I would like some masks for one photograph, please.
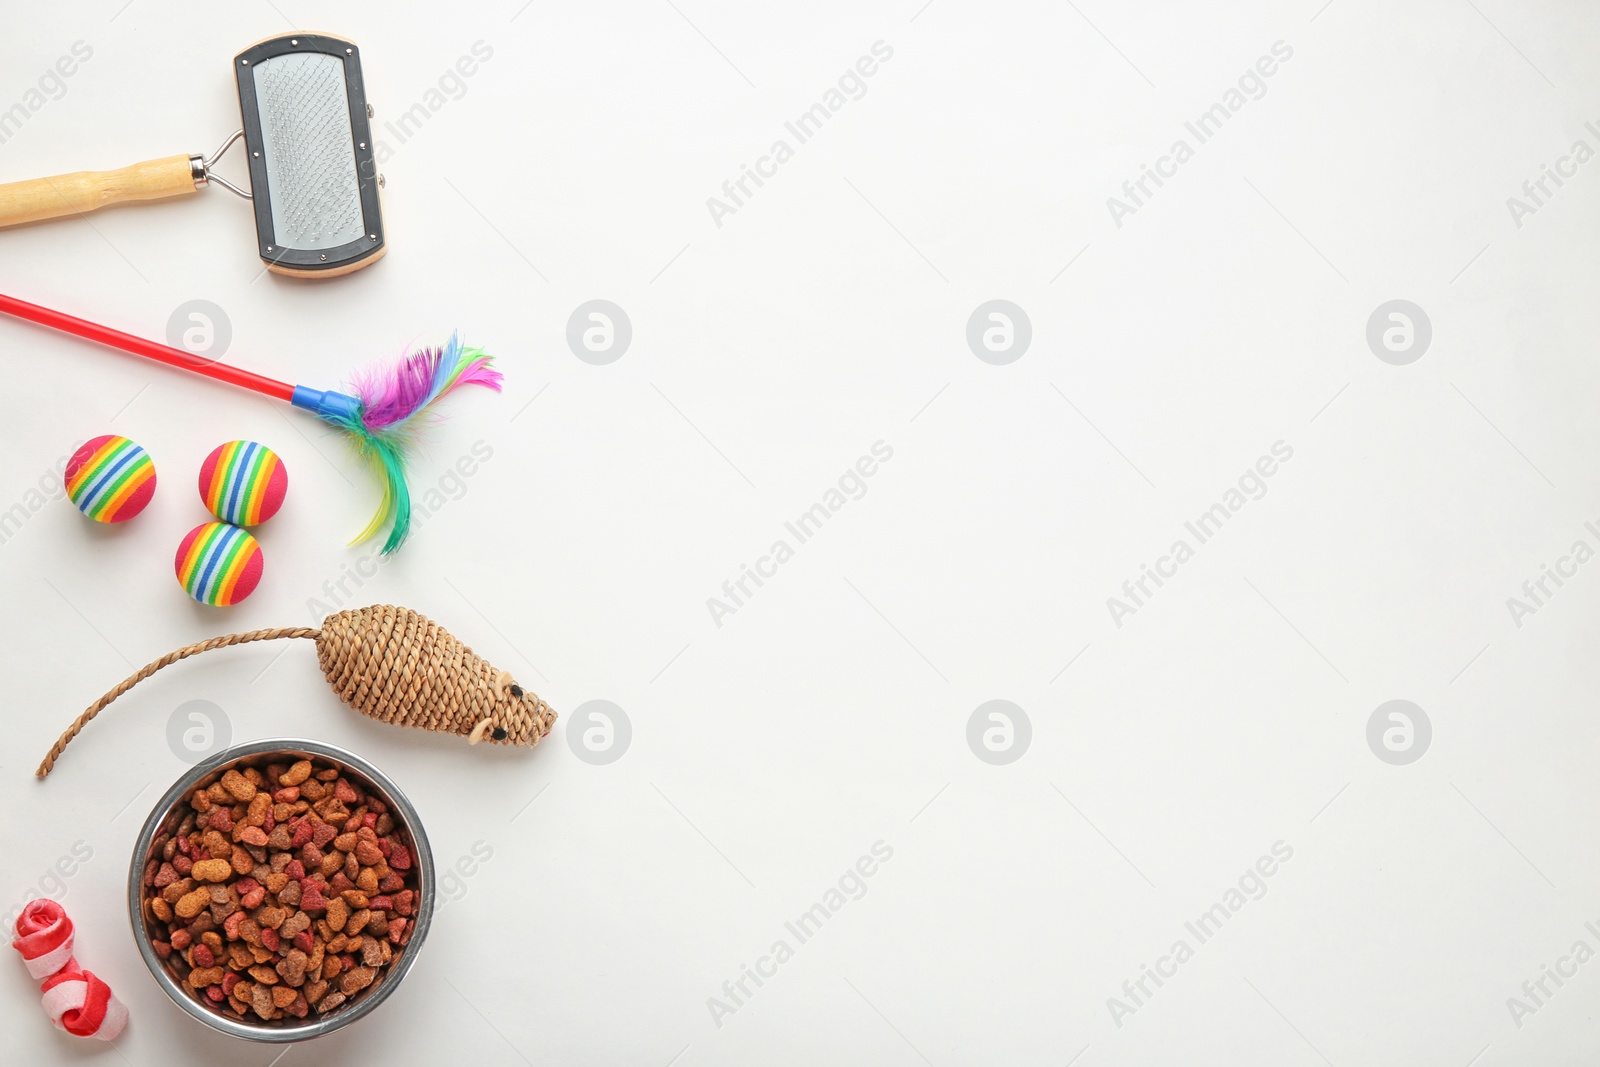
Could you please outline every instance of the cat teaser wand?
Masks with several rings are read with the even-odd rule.
[[[403,543],[410,525],[411,507],[405,469],[423,414],[437,400],[461,385],[478,384],[500,391],[502,375],[491,367],[492,358],[477,348],[463,346],[454,334],[444,348],[425,348],[406,355],[393,364],[373,367],[356,376],[351,390],[357,395],[293,385],[200,357],[195,354],[0,294],[0,312],[284,401],[314,414],[348,434],[358,454],[369,461],[383,478],[383,495],[371,522],[351,543],[367,540],[389,526],[382,552],[389,555]]]

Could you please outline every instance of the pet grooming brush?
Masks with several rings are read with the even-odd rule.
[[[348,40],[328,35],[296,34],[262,40],[234,58],[242,127],[209,156],[177,155],[107,171],[85,171],[0,185],[0,227],[86,213],[112,204],[186,196],[209,184],[219,185],[253,204],[258,240],[257,251],[271,272],[309,278],[337,276],[376,262],[386,251],[374,151],[358,48]],[[249,191],[212,171],[221,156],[242,138],[248,155]]]

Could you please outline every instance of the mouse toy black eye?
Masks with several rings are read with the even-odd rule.
[[[519,685],[513,684],[508,688],[512,696],[519,699],[523,697],[524,693],[522,689]]]
[[[507,731],[503,728],[495,728],[492,732],[492,738],[497,741],[504,740],[507,736]]]

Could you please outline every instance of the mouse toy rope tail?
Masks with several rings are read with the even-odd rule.
[[[303,627],[289,627],[257,630],[217,637],[183,647],[155,660],[124,680],[80,714],[54,744],[36,771],[36,776],[42,778],[48,775],[65,748],[78,733],[107,706],[130,689],[163,668],[194,655],[216,649],[250,642],[288,638],[318,639],[321,633],[319,629]]]

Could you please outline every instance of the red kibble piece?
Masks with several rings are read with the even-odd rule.
[[[291,880],[300,881],[306,878],[306,871],[304,865],[297,859],[292,861],[285,867],[285,872]]]
[[[220,1003],[225,999],[226,995],[221,985],[214,985],[207,987],[205,994],[209,1000],[215,1003]]]
[[[292,803],[300,798],[300,791],[298,786],[288,786],[275,791],[272,795],[274,801],[280,803]]]
[[[211,950],[204,942],[193,944],[190,957],[192,965],[197,968],[209,968],[215,965],[215,959]]]
[[[339,957],[342,972],[349,972],[355,965],[355,960],[353,954],[347,953],[341,953]]]
[[[168,942],[158,940],[154,940],[152,944],[158,956],[164,960],[170,957],[173,951],[171,944]]]
[[[157,888],[164,888],[178,880],[179,876],[171,863],[163,862],[155,875],[153,884]]]
[[[316,824],[312,836],[312,841],[319,849],[325,849],[330,842],[337,836],[339,831],[332,825],[324,822]]]
[[[176,839],[176,847],[178,852],[186,856],[190,853],[190,846],[187,837],[181,836]]]
[[[308,821],[300,820],[297,826],[294,819],[290,823],[292,836],[291,847],[297,850],[313,839],[314,829]]]
[[[375,826],[378,816],[377,811],[370,811],[362,816],[361,821],[362,825],[371,828]]]
[[[347,833],[356,831],[361,826],[361,820],[360,816],[353,815],[343,823],[343,831]]]
[[[193,868],[193,860],[187,855],[176,855],[172,862],[174,868],[180,876],[187,876]]]
[[[231,884],[242,896],[251,892],[262,886],[253,876],[246,876],[238,878]]]
[[[277,824],[272,809],[268,808],[264,814],[264,820],[262,824],[263,831],[270,834]]]
[[[172,935],[170,940],[172,948],[177,951],[181,952],[189,948],[192,941],[192,936],[187,929],[177,929]]]
[[[357,794],[352,786],[344,778],[338,778],[334,784],[334,793],[337,799],[346,804],[354,803],[357,799]]]
[[[329,883],[330,889],[337,894],[355,888],[355,886],[341,869],[333,875]]]
[[[412,914],[413,908],[414,893],[409,888],[395,894],[394,909],[399,915],[408,916]]]
[[[260,936],[261,936],[262,946],[269,951],[275,953],[279,950],[281,943],[280,936],[276,930],[269,927],[263,927]]]
[[[411,869],[412,861],[410,853],[406,847],[397,845],[393,847],[388,857],[389,866],[396,871],[405,871]]]
[[[246,909],[255,909],[263,904],[266,894],[266,887],[258,885],[255,889],[241,896],[240,904]]]
[[[408,924],[407,920],[398,918],[390,920],[387,933],[388,939],[392,944],[400,944],[402,935]]]
[[[293,939],[295,946],[305,953],[310,954],[314,948],[314,939],[312,931],[308,929],[296,934]]]
[[[404,877],[392,871],[390,874],[380,881],[379,886],[380,891],[384,893],[391,893],[396,892],[404,888]]]
[[[242,844],[258,847],[265,847],[267,843],[267,834],[260,826],[249,826],[240,831],[238,839]]]
[[[381,910],[386,912],[393,910],[394,904],[393,898],[388,895],[377,895],[369,898],[369,908],[373,910]]]
[[[248,913],[240,909],[225,917],[223,924],[224,935],[230,941],[239,939],[239,925]]]
[[[295,1000],[284,1010],[298,1018],[304,1018],[307,1014],[309,1010],[309,1006],[302,992],[297,994]]]
[[[210,828],[225,832],[231,832],[233,828],[233,822],[230,809],[219,805],[212,808],[208,817]],[[180,844],[185,840],[179,837]]]
[[[240,975],[236,972],[228,971],[224,975],[221,985],[224,994],[231,994],[234,987],[240,979]]]
[[[306,879],[301,882],[302,892],[299,906],[301,910],[308,912],[325,909],[327,904],[321,892],[321,888],[316,882]]]

